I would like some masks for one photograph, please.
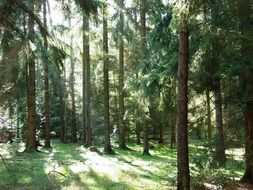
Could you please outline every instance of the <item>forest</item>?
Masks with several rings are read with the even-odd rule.
[[[253,190],[253,0],[67,0],[0,0],[0,190],[7,190],[130,190],[134,189],[153,190],[191,190]]]

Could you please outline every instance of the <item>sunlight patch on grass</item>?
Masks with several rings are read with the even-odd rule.
[[[227,150],[226,149],[226,154],[230,156],[235,160],[239,161],[243,161],[244,159],[245,150],[242,148],[231,148]]]
[[[83,162],[78,162],[80,163],[74,163],[71,165],[69,167],[72,172],[76,174],[82,172],[88,172],[89,170],[88,166],[87,165],[82,163]]]
[[[9,147],[8,149],[8,144],[6,144],[0,143],[0,151],[1,155],[5,158],[11,158],[12,157],[9,150],[8,151]]]
[[[98,154],[94,152],[88,151],[86,151],[82,154],[80,155],[86,160],[85,162],[86,168],[87,166],[90,168],[95,172],[104,174],[112,179],[113,181],[118,182],[118,177],[121,171],[120,170],[120,169],[116,163],[118,163],[118,159],[112,159],[112,160],[106,157],[101,156]]]

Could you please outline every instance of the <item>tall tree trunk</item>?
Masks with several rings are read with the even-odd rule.
[[[158,143],[162,144],[164,142],[163,135],[163,124],[161,120],[159,123],[158,129],[159,127],[159,139]]]
[[[112,149],[111,142],[111,138],[110,134],[111,132],[110,123],[109,104],[109,74],[109,69],[108,44],[108,34],[107,15],[107,7],[104,7],[103,10],[103,63],[104,85],[104,134],[105,138],[104,151],[106,154],[113,154],[114,152]]]
[[[171,131],[170,130],[171,134],[170,145],[171,149],[175,147],[173,145],[177,144],[176,143],[176,123],[177,117],[176,119],[177,114],[175,109],[175,112],[173,109],[172,114],[172,118],[170,123],[171,123],[170,129]]]
[[[67,105],[68,97],[68,93],[66,83],[67,79],[66,72],[66,63],[64,66],[64,77],[63,75],[64,79],[63,81],[64,95],[64,99],[63,97],[64,105],[64,110],[65,126],[64,139],[64,143],[67,143],[67,122],[68,124],[67,110],[68,106]]]
[[[245,149],[245,155],[246,169],[244,174],[242,178],[241,177],[241,181],[251,183],[253,183],[253,111],[252,113],[253,107],[253,102],[251,99],[251,102],[247,102],[246,104],[245,111]],[[251,84],[252,86],[252,83]]]
[[[140,117],[139,102],[136,102],[136,113],[137,111],[136,116],[136,142],[139,146],[141,143],[141,135],[140,120],[139,122]],[[137,70],[136,73],[136,80],[138,83],[139,79],[139,76],[138,69],[135,70]],[[137,20],[136,18],[135,20]]]
[[[35,89],[36,89],[35,84],[35,60],[33,56],[31,56],[28,61],[28,92],[27,96],[28,116],[28,129],[26,143],[26,147],[25,151],[29,152],[32,151],[37,151],[36,134],[36,114]],[[34,19],[29,16],[28,21],[28,36],[31,41],[34,42],[34,32],[35,34],[34,27]],[[30,4],[31,11],[34,11],[34,3],[32,0]],[[30,51],[32,51],[30,47],[29,46]]]
[[[208,139],[209,143],[210,143],[212,136],[212,132],[211,119],[211,115],[210,100],[210,93],[208,89],[206,92],[207,109],[207,129]]]
[[[124,0],[120,0],[119,2],[120,14],[120,32],[119,51],[119,147],[122,149],[127,149],[126,144],[126,134],[124,116],[125,112],[124,101],[124,19],[123,12],[124,4]]]
[[[143,126],[143,155],[151,156],[150,155],[149,150],[149,139],[148,135],[149,133],[148,122],[145,122]]]
[[[70,57],[71,67],[70,80],[70,84],[71,106],[71,142],[73,143],[77,143],[77,129],[76,112],[75,93],[74,86],[75,79],[74,76],[74,72],[75,68],[74,66],[73,51],[73,37],[71,33],[70,41],[71,39],[70,50]],[[71,29],[71,17],[69,20],[69,25]]]
[[[182,190],[190,190],[190,175],[189,168],[188,145],[188,75],[189,53],[189,33],[187,16],[183,14],[181,20],[182,18],[182,27],[180,31],[180,40],[179,49],[180,53],[178,69],[178,96],[177,119],[177,166],[178,170],[177,183],[177,189]],[[182,2],[189,4],[187,0]]]
[[[20,119],[19,106],[17,102],[17,106],[16,110],[17,108],[16,115],[16,121],[17,129],[16,134],[17,132],[16,137],[19,141],[20,137],[20,124],[19,126],[20,122]]]
[[[44,69],[44,100],[45,118],[45,148],[49,148],[51,147],[50,136],[50,123],[49,98],[49,85],[48,68],[48,57],[46,54],[45,58]],[[46,0],[43,0],[43,14],[44,28],[47,29],[47,9]],[[48,49],[48,45],[47,38],[45,35],[44,40],[44,47],[47,52]]]
[[[85,145],[89,147],[90,146],[92,145],[92,138],[91,119],[90,100],[90,61],[89,34],[89,17],[83,13],[83,37],[83,56],[84,72],[83,70],[84,79],[83,84],[84,82],[84,95],[85,109],[83,110],[85,114],[84,122],[86,131],[86,140]]]
[[[145,60],[146,46],[146,4],[146,0],[141,0],[140,16],[141,28],[141,40],[142,48],[143,60]],[[146,155],[150,155],[149,150],[149,145],[148,132],[148,128],[147,121],[145,121],[143,127],[143,154]]]
[[[241,63],[245,69],[241,73],[240,78],[243,82],[242,86],[246,89],[246,93],[247,99],[245,107],[245,116],[244,120],[245,126],[245,155],[246,169],[241,181],[251,183],[253,184],[253,69],[250,67],[253,63],[252,59],[250,57],[253,51],[253,46],[252,33],[253,27],[251,23],[252,19],[253,11],[253,0],[242,0],[238,2],[238,13],[240,21],[241,41],[241,50],[240,48],[241,56]]]
[[[85,34],[87,29],[85,25],[86,25],[86,16],[83,15],[83,64],[82,73],[83,71],[82,78],[82,82],[83,86],[82,91],[82,144],[85,145],[86,141],[86,96],[85,98],[86,92],[86,81],[85,83],[86,77],[86,71],[85,73],[86,67],[86,57],[87,45],[85,44],[87,40],[87,34]],[[85,14],[84,12],[83,14]]]
[[[140,124],[137,118],[136,125],[136,142],[138,145],[141,144],[141,137],[140,132],[141,134],[140,126]]]
[[[217,131],[216,140],[215,155],[215,159],[213,159],[217,162],[218,166],[225,166],[226,162],[225,147],[223,130],[222,113],[222,103],[221,86],[219,78],[217,81],[217,87],[214,92],[215,104],[216,125]]]
[[[62,143],[66,143],[66,130],[65,119],[66,121],[65,112],[65,101],[66,89],[64,83],[65,83],[64,79],[65,80],[61,75],[59,71],[58,74],[58,75],[60,83],[60,92],[61,92],[59,96],[60,98],[60,122],[61,126],[60,135],[60,140]]]
[[[218,16],[218,13],[216,7],[211,7],[211,29],[213,33],[213,36],[211,42],[211,49],[213,66],[215,69],[215,76],[213,80],[215,85],[213,90],[214,92],[215,105],[216,135],[216,139],[215,137],[216,143],[215,149],[214,160],[215,164],[218,164],[218,166],[225,166],[226,162],[225,147],[223,130],[222,115],[222,104],[221,83],[221,79],[219,75],[218,74],[218,70],[220,63],[219,47],[220,47],[219,37],[216,34],[217,29],[215,24],[216,24]]]

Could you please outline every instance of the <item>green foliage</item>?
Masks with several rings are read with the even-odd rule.
[[[151,189],[155,188],[164,189],[171,189],[175,188],[176,176],[176,151],[161,146],[157,146],[151,150],[152,157],[141,156],[142,148],[140,145],[128,144],[132,151],[126,151],[115,149],[117,155],[109,156],[101,155],[73,144],[63,144],[57,141],[53,141],[53,150],[47,150],[41,149],[40,153],[36,153],[31,154],[25,153],[14,153],[21,148],[18,144],[1,146],[1,152],[10,152],[10,158],[5,160],[12,174],[8,175],[6,169],[3,164],[0,164],[0,188],[20,188],[33,189],[35,185],[39,190],[44,188],[51,189],[60,188],[62,189],[91,187],[91,189],[119,189],[123,188],[130,189]],[[199,185],[203,182],[221,184],[237,178],[241,174],[243,167],[242,157],[240,149],[230,149],[228,163],[226,169],[211,169],[205,166],[204,168],[197,164],[197,160],[201,160],[202,164],[206,162],[210,156],[206,148],[201,148],[199,140],[190,144],[191,158],[191,172],[193,176],[193,183],[197,181]]]

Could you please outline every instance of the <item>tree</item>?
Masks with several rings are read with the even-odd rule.
[[[145,62],[146,46],[146,4],[145,0],[141,0],[140,16],[141,26],[141,40],[143,57],[143,61]],[[148,125],[147,121],[145,121],[143,125],[143,155],[150,155],[149,150],[148,130]],[[146,120],[146,118],[144,119]]]
[[[120,30],[119,28],[120,31],[119,36],[120,34],[119,41],[119,147],[122,149],[127,149],[125,137],[126,135],[126,129],[124,118],[125,113],[124,98],[124,17],[123,13],[124,5],[124,0],[120,0],[119,2],[120,14],[120,26],[119,24]]]
[[[108,154],[113,154],[113,150],[112,150],[110,133],[111,133],[110,121],[109,104],[109,68],[108,45],[108,35],[107,16],[107,9],[106,5],[104,5],[103,10],[103,65],[104,85],[104,133],[105,139],[104,148],[104,152]]]
[[[35,92],[35,77],[36,79],[35,72],[35,59],[31,48],[29,45],[28,49],[29,47],[30,56],[28,60],[28,79],[27,84],[28,88],[27,95],[27,99],[28,119],[28,128],[26,142],[26,147],[25,151],[29,152],[32,151],[36,151],[37,149],[36,136],[36,111]],[[35,34],[34,28],[34,24],[35,24],[34,20],[30,15],[28,18],[28,36],[31,41],[34,42],[34,32]],[[32,11],[34,11],[34,4],[32,0],[30,4],[31,10]]]
[[[187,9],[189,9],[189,1],[183,0],[181,8],[186,7],[183,13],[181,13],[180,22],[181,26],[180,27],[180,42],[179,47],[180,55],[178,69],[178,95],[177,118],[177,166],[178,170],[177,183],[177,189],[182,190],[190,190],[190,174],[189,169],[188,146],[188,96],[187,98],[188,90],[188,75],[189,53],[189,31],[188,20]]]
[[[219,67],[220,63],[220,55],[219,51],[220,47],[219,41],[219,37],[217,34],[216,24],[219,17],[217,9],[214,9],[218,6],[215,6],[211,7],[211,28],[213,35],[211,39],[211,53],[212,59],[211,57],[213,67],[216,69],[216,73],[213,79],[214,83],[213,87],[215,103],[215,111],[216,131],[217,133],[216,138],[216,142],[214,159],[218,164],[220,166],[225,166],[226,160],[225,150],[225,146],[223,130],[223,126],[222,107],[222,99],[221,84],[221,80],[220,76],[217,71]]]
[[[91,119],[90,100],[90,89],[91,91],[90,84],[90,61],[89,34],[89,16],[84,13],[83,14],[83,61],[83,104],[84,102],[83,109],[84,114],[83,123],[85,124],[84,126],[85,132],[83,129],[83,135],[87,134],[86,135],[85,139],[83,136],[83,141],[84,139],[86,140],[85,143],[86,146],[91,146],[92,144],[92,138]]]
[[[70,91],[71,99],[71,133],[71,142],[73,143],[77,143],[77,130],[76,113],[76,109],[75,94],[74,85],[75,79],[74,75],[75,65],[73,57],[74,56],[73,49],[73,37],[71,33],[70,39],[71,37],[70,48],[70,62],[71,66],[70,81],[70,87],[71,93]],[[69,18],[69,26],[71,29],[71,18]]]
[[[66,118],[67,120],[66,113],[66,92],[65,77],[61,76],[60,72],[58,70],[58,75],[60,83],[59,86],[60,84],[60,91],[63,93],[60,93],[60,121],[61,125],[60,134],[60,140],[62,143],[66,143],[67,142],[66,135]],[[65,71],[64,72],[65,74]]]
[[[211,119],[211,115],[210,100],[210,94],[209,90],[206,90],[206,103],[207,109],[206,107],[207,111],[207,129],[208,139],[209,143],[210,143],[212,136],[212,130]]]
[[[51,147],[50,136],[50,116],[49,99],[49,86],[48,69],[48,53],[49,52],[45,52],[44,69],[44,100],[45,118],[45,146],[46,148],[50,148]],[[46,0],[43,0],[43,15],[44,27],[47,31],[47,5]],[[47,51],[48,49],[48,45],[47,38],[45,35],[44,40],[44,45],[45,51]]]
[[[253,72],[252,65],[253,63],[251,57],[253,49],[253,42],[251,34],[252,28],[252,19],[253,11],[252,4],[253,4],[252,0],[243,0],[241,1],[237,1],[238,5],[238,13],[240,24],[239,22],[240,37],[240,41],[241,45],[240,50],[241,58],[240,62],[243,66],[240,75],[240,80],[241,78],[243,88],[246,89],[246,95],[245,100],[246,98],[244,109],[244,114],[245,136],[245,147],[246,169],[241,181],[253,183],[253,161],[252,163],[253,157],[253,118],[253,98],[252,100],[253,92],[253,86],[252,88],[253,80]]]

